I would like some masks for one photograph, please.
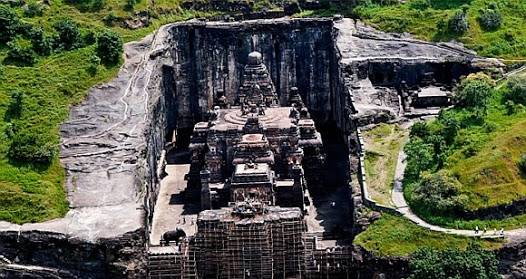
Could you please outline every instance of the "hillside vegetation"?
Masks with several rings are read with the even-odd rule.
[[[480,225],[487,225],[511,227],[524,225],[525,215],[520,215],[501,222],[489,221],[472,221],[460,222],[456,219],[467,211],[475,212],[479,210],[507,204],[526,198],[526,173],[520,168],[526,152],[526,113],[524,106],[526,102],[526,78],[515,78],[507,82],[504,86],[494,87],[491,80],[486,76],[478,74],[471,76],[464,80],[457,90],[457,103],[454,108],[443,110],[437,119],[426,123],[416,123],[411,130],[411,140],[405,148],[408,155],[408,166],[406,172],[404,192],[413,209],[427,220],[443,225],[465,228]]]
[[[119,48],[118,36],[122,37],[125,42],[141,38],[165,23],[211,14],[180,10],[177,1],[159,0],[153,4],[146,0],[54,0],[48,5],[30,0],[25,4],[13,0],[11,6],[0,4],[0,117],[0,220],[21,223],[42,221],[63,216],[69,210],[63,187],[65,173],[58,160],[59,125],[67,118],[69,107],[82,101],[90,87],[108,80],[115,76],[122,61],[101,57],[105,53]],[[136,18],[142,11],[152,14],[150,25],[134,30],[124,28],[122,22],[128,18]],[[100,41],[107,41],[106,46],[98,51]]]
[[[502,245],[499,241],[470,239],[471,238],[452,235],[429,231],[412,223],[405,218],[384,213],[380,219],[376,221],[363,232],[357,235],[353,243],[361,246],[379,256],[407,256],[412,254],[419,249],[426,248],[440,250],[451,248],[462,249],[466,249],[470,243],[477,242],[486,249],[496,249]]]
[[[391,0],[359,0],[359,6],[352,12],[368,23],[386,31],[397,32],[408,32],[419,38],[432,41],[443,41],[458,40],[481,55],[486,56],[513,59],[524,59],[526,55],[526,1],[520,0],[409,0],[405,1]]]

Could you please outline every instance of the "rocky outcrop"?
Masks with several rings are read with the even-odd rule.
[[[336,21],[335,25],[338,35],[336,42],[342,56],[341,63],[344,70],[346,83],[352,92],[354,105],[358,113],[354,116],[360,126],[393,120],[404,113],[403,107],[409,105],[403,103],[401,84],[409,88],[417,88],[423,85],[449,86],[462,76],[476,71],[492,69],[500,69],[504,66],[496,60],[483,58],[459,45],[448,43],[430,43],[414,39],[406,34],[392,34],[380,32],[357,21],[347,18]]]
[[[89,243],[82,240],[70,238],[63,234],[39,231],[29,231],[20,233],[13,231],[0,233],[0,251],[3,257],[8,262],[0,263],[0,278],[138,278],[145,277],[144,231],[131,232],[117,238],[102,238],[93,243]]]
[[[501,274],[504,274],[504,278],[511,279],[521,279],[526,278],[526,241],[512,241],[500,249],[497,254],[499,261],[500,261],[499,270]]]

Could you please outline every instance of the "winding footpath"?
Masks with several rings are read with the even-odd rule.
[[[412,212],[406,201],[404,196],[402,183],[406,166],[406,155],[402,147],[399,153],[395,173],[394,185],[391,198],[396,210],[403,215],[403,216],[419,226],[433,231],[450,234],[471,237],[477,237],[492,238],[499,237],[498,235],[494,235],[492,231],[488,231],[485,235],[480,230],[477,234],[474,230],[463,230],[447,228],[442,227],[430,224]],[[517,229],[504,231],[504,236],[511,242],[519,242],[526,241],[526,227]]]

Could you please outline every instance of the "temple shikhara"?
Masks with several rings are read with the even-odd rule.
[[[267,206],[295,207],[305,211],[305,205],[309,203],[308,184],[311,180],[319,184],[320,180],[314,170],[323,168],[322,141],[296,89],[292,87],[288,106],[280,106],[274,87],[260,53],[252,51],[249,55],[240,87],[237,104],[229,108],[216,106],[210,113],[209,122],[199,122],[195,126],[189,147],[192,153],[191,167],[187,176],[189,188],[188,194],[194,198],[200,194],[201,210],[216,209],[243,204]],[[310,174],[306,180],[305,172]]]
[[[195,274],[200,278],[286,278],[310,271],[319,275],[320,264],[325,269],[333,268],[334,274],[340,274],[349,264],[348,249],[331,250],[331,255],[327,256],[327,247],[319,248],[315,236],[324,232],[309,233],[309,223],[306,218],[313,210],[311,193],[323,191],[323,180],[322,173],[325,165],[322,139],[297,89],[293,87],[289,89],[286,104],[281,104],[268,71],[259,52],[251,52],[248,57],[236,99],[231,105],[220,97],[209,113],[207,121],[196,123],[190,141],[191,164],[184,177],[187,182],[184,192],[184,199],[198,205],[198,211],[192,229],[194,234],[178,245],[178,260],[173,263],[173,269],[180,273],[182,278],[190,278],[189,274]]]

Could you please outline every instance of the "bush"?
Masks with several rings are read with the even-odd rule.
[[[461,107],[485,109],[489,100],[493,93],[493,87],[494,83],[488,75],[482,74],[471,74],[466,79],[462,80],[460,85],[455,91],[455,97],[456,105]]]
[[[120,36],[116,33],[112,31],[106,30],[100,34],[97,38],[97,45],[96,49],[97,55],[101,60],[104,64],[111,65],[118,63],[119,60],[123,51],[123,42]]]
[[[52,49],[52,40],[44,34],[44,32],[42,28],[33,28],[30,34],[30,38],[33,48],[33,49],[37,54],[42,55],[48,55],[51,53]]]
[[[413,124],[410,131],[410,136],[413,137],[418,137],[423,138],[427,137],[430,133],[429,128],[426,122],[425,121],[421,121]]]
[[[32,66],[36,61],[36,53],[34,52],[30,43],[20,40],[15,40],[17,41],[12,41],[7,44],[8,50],[4,63],[11,64],[19,66]]]
[[[12,39],[16,36],[18,31],[21,24],[20,20],[14,10],[14,9],[4,5],[0,5],[0,43],[6,43]]]
[[[503,18],[501,14],[497,11],[492,9],[483,9],[478,17],[478,21],[482,28],[486,30],[495,30],[499,28],[501,26]]]
[[[30,2],[23,8],[24,16],[29,17],[42,16],[43,14],[44,6],[41,4],[37,2]]]
[[[76,23],[69,19],[64,19],[55,23],[54,28],[57,33],[57,37],[55,40],[56,48],[67,50],[70,50],[78,48],[82,46],[82,39],[80,31]]]
[[[118,19],[118,17],[112,12],[109,13],[109,14],[104,17],[102,21],[103,21],[105,25],[109,26],[113,26],[115,21],[119,20]]]
[[[81,11],[98,11],[104,8],[105,4],[106,4],[104,0],[66,0],[65,2],[74,6]]]
[[[412,196],[412,200],[417,204],[419,208],[424,208],[428,211],[435,214],[452,213],[462,210],[468,197],[460,193],[461,185],[459,181],[443,171],[433,174],[424,174],[419,182],[415,186]]]
[[[520,171],[523,175],[526,175],[526,153],[524,154],[523,154],[517,164],[518,167]]]
[[[24,130],[15,132],[14,134],[9,148],[8,155],[10,159],[18,162],[29,163],[42,163],[47,164],[51,163],[56,152],[56,149],[49,138],[44,137],[40,131]]]
[[[526,77],[522,76],[520,77],[514,77],[510,78],[507,84],[507,91],[504,95],[504,99],[507,101],[511,101],[516,104],[519,104],[526,105]]]
[[[23,103],[25,95],[24,96],[23,92],[17,91],[13,91],[11,95],[10,99],[6,113],[6,118],[7,116],[8,120],[15,118],[20,118],[23,110]]]
[[[131,11],[133,11],[134,7],[139,1],[137,0],[126,0],[125,9]]]
[[[429,0],[414,0],[409,2],[409,7],[412,9],[421,10],[425,10],[431,7],[431,1]]]
[[[459,10],[455,12],[453,16],[449,18],[448,23],[448,31],[452,33],[458,35],[464,34],[468,29],[469,28],[469,24],[467,16],[467,12]]]
[[[427,248],[420,249],[412,255],[410,262],[410,274],[409,279],[431,279],[454,278],[467,278],[490,279],[496,279],[501,278],[498,272],[498,261],[493,251],[483,250],[479,245],[471,243],[465,251],[457,249],[448,249],[440,251]]]
[[[89,63],[87,68],[86,71],[92,76],[94,76],[97,72],[98,68],[99,64],[100,66],[101,60],[98,56],[94,55],[91,55],[89,59]]]

